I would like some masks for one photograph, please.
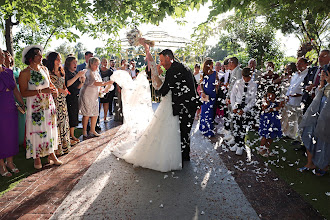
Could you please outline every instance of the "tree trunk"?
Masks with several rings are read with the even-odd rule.
[[[5,21],[5,33],[6,47],[8,52],[14,57],[13,41],[13,37],[12,30],[14,24],[12,23],[11,18],[12,17],[8,17]]]

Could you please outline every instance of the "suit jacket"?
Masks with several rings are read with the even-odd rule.
[[[314,81],[315,75],[318,70],[318,67],[311,67],[313,68],[309,68],[308,72],[305,78],[303,83],[304,83],[303,87],[305,88],[305,87],[310,85],[314,83]],[[305,90],[302,96],[302,102],[308,105],[312,102],[313,98],[312,97],[312,93]]]
[[[173,115],[179,115],[181,109],[185,107],[191,112],[196,112],[197,106],[201,105],[197,91],[197,84],[192,72],[189,68],[178,62],[174,61],[171,66],[166,72],[165,80],[162,86],[159,90],[156,90],[157,93],[163,96],[165,96],[171,89],[172,93],[172,101]]]
[[[326,88],[322,88],[317,94],[308,108],[303,117],[299,125],[299,129],[303,129],[306,127],[311,126],[315,126],[314,135],[318,138],[319,138],[328,143],[330,143],[329,127],[330,119],[330,95],[327,99],[325,104],[321,110],[320,108],[321,100],[324,95],[324,89]]]
[[[84,69],[86,69],[86,63],[81,63],[83,64],[78,65],[76,71],[78,72]]]

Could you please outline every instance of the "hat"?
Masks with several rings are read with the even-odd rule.
[[[43,53],[43,47],[40,45],[29,45],[31,46],[27,46],[26,49],[25,47],[22,53],[22,62],[25,63],[26,59],[25,57],[28,52],[33,48],[36,48],[41,50],[41,53]]]

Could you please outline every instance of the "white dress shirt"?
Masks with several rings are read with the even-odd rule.
[[[297,71],[293,76],[292,76],[289,87],[286,94],[289,98],[288,104],[294,106],[300,106],[301,100],[302,100],[302,96],[294,97],[289,96],[291,95],[300,94],[302,95],[304,90],[303,85],[304,78],[305,78],[308,72],[308,68],[307,67],[304,71],[299,74]]]
[[[238,105],[242,104],[242,101],[244,93],[245,81],[242,79],[238,79],[240,80],[237,80],[232,89],[230,97],[232,109],[237,109]],[[254,106],[256,102],[257,84],[252,80],[251,80],[248,82],[247,91],[245,94],[245,106],[243,109],[244,112],[248,112]]]

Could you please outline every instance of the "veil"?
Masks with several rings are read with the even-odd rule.
[[[116,70],[112,75],[110,79],[115,82],[121,87],[122,111],[124,119],[123,124],[114,137],[108,145],[111,149],[114,154],[118,157],[122,157],[132,147],[133,147],[149,124],[152,118],[154,113],[152,107],[152,102],[151,98],[149,82],[146,75],[145,71],[140,72],[134,82],[131,77],[127,71],[121,70]]]

